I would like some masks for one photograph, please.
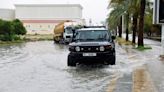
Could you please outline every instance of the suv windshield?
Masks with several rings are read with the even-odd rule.
[[[89,40],[98,41],[105,41],[109,39],[109,34],[107,30],[91,30],[87,31],[79,31],[77,32],[75,40],[80,41],[91,41]]]

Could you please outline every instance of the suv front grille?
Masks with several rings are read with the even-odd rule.
[[[80,52],[99,52],[100,51],[99,48],[101,47],[97,46],[81,46],[80,48]]]

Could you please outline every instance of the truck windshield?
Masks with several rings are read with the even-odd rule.
[[[72,28],[66,28],[65,31],[67,34],[72,34],[73,32],[72,33]]]
[[[109,40],[110,37],[108,32],[106,31],[108,30],[94,30],[90,31],[78,31],[76,36],[75,40],[80,41],[91,41],[89,40],[96,41],[104,41]]]

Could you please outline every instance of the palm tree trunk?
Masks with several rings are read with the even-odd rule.
[[[144,46],[143,37],[144,23],[144,18],[145,10],[146,0],[141,0],[140,3],[141,3],[140,7],[140,11],[139,24],[139,28],[138,41],[138,46]]]
[[[130,40],[129,39],[129,29],[128,31],[129,25],[129,13],[127,13],[126,18],[126,41]]]
[[[136,42],[135,43],[137,29],[137,14],[134,14],[133,17],[133,26],[132,31],[133,29],[133,34],[132,37],[133,35],[132,39],[133,37],[132,42],[134,45]]]
[[[119,33],[119,37],[122,37],[122,15],[120,18],[119,28],[118,26]]]
[[[117,36],[117,26],[115,29],[115,36]]]

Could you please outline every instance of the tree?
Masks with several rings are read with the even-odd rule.
[[[128,10],[128,6],[127,8],[129,1],[127,0],[111,0],[110,4],[108,5],[111,6],[107,8],[113,8],[113,9],[109,15],[108,21],[110,25],[114,26],[114,28],[112,27],[110,28],[117,29],[118,26],[118,32],[119,30],[118,34],[119,32],[119,37],[122,37],[122,30],[123,32],[122,25],[122,19],[124,14],[125,16],[125,12]],[[125,35],[128,36],[128,34]],[[129,21],[128,19],[127,21]]]
[[[132,27],[133,32],[132,37],[132,43],[135,44],[136,43],[135,39],[136,41],[136,36],[137,28],[138,20],[137,22],[138,16],[138,14],[136,12],[133,16],[133,20],[132,24],[133,22]]]
[[[143,31],[144,26],[143,25],[145,24],[144,21],[145,16],[144,18],[145,13],[147,12],[150,12],[150,8],[148,3],[150,3],[150,0],[111,0],[111,1],[108,7],[110,6],[114,9],[116,9],[117,9],[117,10],[118,12],[122,11],[127,12],[129,13],[129,17],[132,17],[133,20],[132,25],[133,34],[132,37],[133,35],[132,39],[132,43],[137,43],[135,42],[136,38],[136,34],[137,30],[139,30],[138,33],[138,46],[142,45],[140,46],[143,46],[144,45],[143,40]],[[145,11],[145,7],[149,7],[148,11],[146,9],[146,12]],[[126,27],[126,34],[129,34],[128,33],[128,31]],[[119,8],[121,10],[119,10],[116,8],[121,7],[123,7],[121,8],[123,9]],[[128,36],[126,35],[126,41],[127,39],[128,41]],[[138,20],[139,18],[139,22],[138,24]],[[119,18],[118,15],[117,17]],[[126,22],[128,22],[127,20]],[[139,27],[138,25],[139,23]]]
[[[121,15],[119,23],[118,28],[119,37],[122,37],[122,17]]]
[[[13,31],[14,29],[15,34],[20,35],[25,35],[27,31],[26,30],[23,25],[23,24],[20,20],[16,19],[12,21],[12,24],[14,28]]]
[[[1,30],[0,34],[4,36],[1,38],[1,40],[6,41],[12,41],[13,39],[12,40],[14,33],[12,25],[11,27],[11,22],[9,21],[4,21],[1,23],[0,30]]]
[[[129,0],[130,2],[129,9],[129,13],[133,16],[131,16],[133,20],[132,25],[132,32],[133,30],[132,37],[132,43],[135,44],[136,42],[136,34],[138,27],[137,29],[138,19],[139,14],[138,16],[139,12],[139,3],[140,5],[139,1],[141,0]]]
[[[0,35],[4,34],[3,33],[3,29],[2,28],[4,24],[3,25],[4,22],[1,18],[0,20]]]
[[[4,41],[8,41],[19,40],[20,39],[19,35],[23,35],[26,34],[26,30],[21,22],[22,21],[20,21],[17,19],[14,20],[12,21],[1,20],[0,18],[0,40]]]
[[[126,16],[126,41],[130,40],[129,39],[129,13],[127,11]]]
[[[146,5],[146,0],[140,0],[140,4],[141,2],[140,7],[140,13],[139,22],[139,26],[138,39],[138,46],[144,46],[143,37],[144,23],[145,7]]]
[[[132,37],[133,36],[132,42],[135,43],[136,34],[137,30],[137,25],[138,23],[137,18],[138,20],[138,16],[139,8],[138,10],[139,5],[139,1],[138,3],[139,0],[111,0],[111,1],[108,7],[111,6],[113,8],[114,6],[114,8],[113,12],[114,10],[121,13],[119,14],[122,15],[126,13],[124,12],[128,12],[128,16],[133,17],[133,26],[132,27],[133,33]],[[127,33],[128,29],[127,27],[126,29],[126,36],[128,40],[128,34]],[[127,24],[127,26],[128,27],[129,24]],[[130,20],[125,21],[127,22]],[[112,15],[115,16],[117,15]],[[118,15],[117,17],[119,18]],[[127,18],[127,15],[126,16]]]

